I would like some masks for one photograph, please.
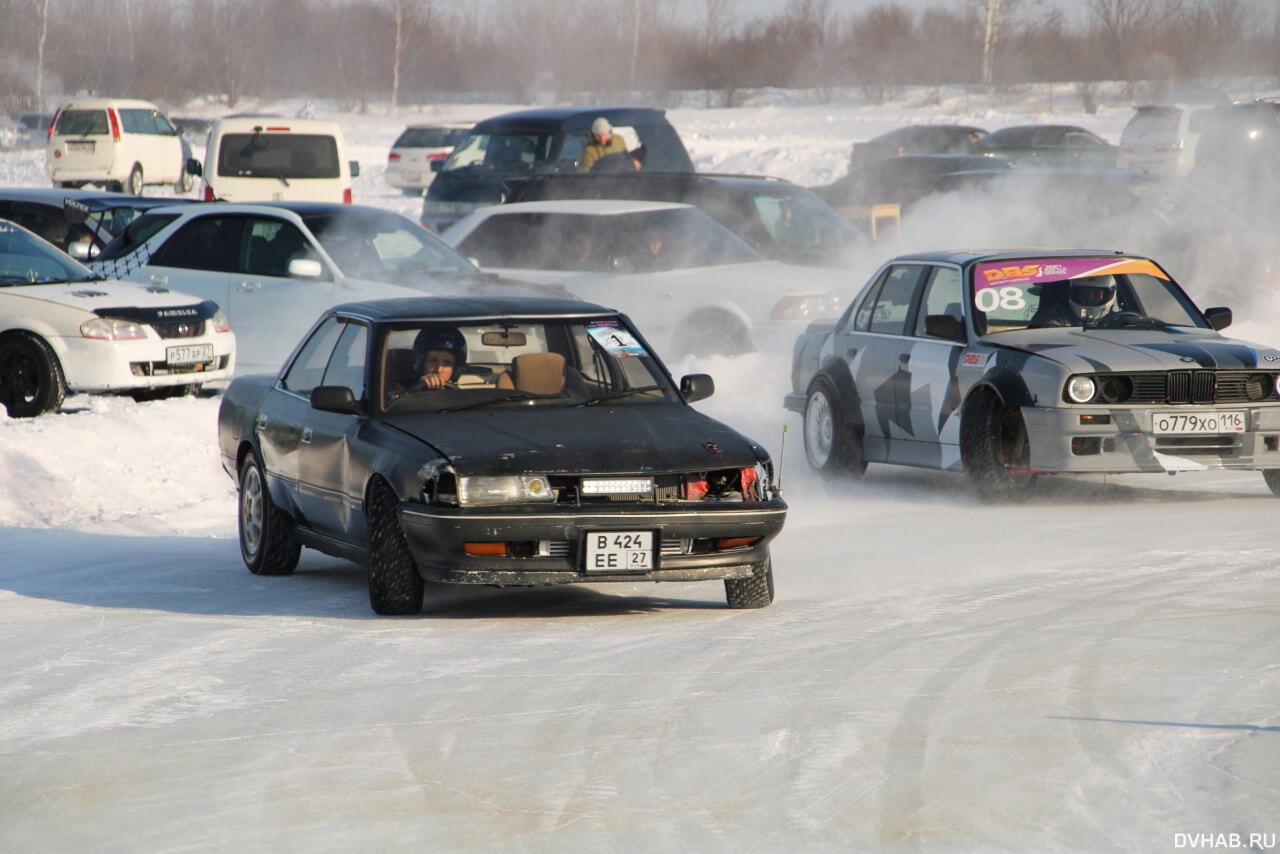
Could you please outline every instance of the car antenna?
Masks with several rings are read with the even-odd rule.
[[[781,494],[782,484],[783,465],[785,460],[785,443],[787,431],[787,424],[782,425],[782,436],[779,457],[777,475],[777,492]]]

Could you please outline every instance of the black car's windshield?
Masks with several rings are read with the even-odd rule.
[[[491,407],[532,406],[576,406],[598,402],[626,406],[680,400],[663,367],[621,318],[610,316],[594,318],[468,322],[456,324],[428,321],[398,323],[389,327],[378,348],[378,395],[385,412],[421,411],[453,412]]]
[[[437,237],[410,220],[397,214],[373,210],[344,210],[303,216],[303,220],[346,276],[402,284],[417,274],[476,272],[473,265]]]
[[[0,287],[27,284],[41,284],[71,281],[75,282],[96,279],[95,275],[85,267],[36,236],[5,220],[0,220]]]
[[[551,131],[531,131],[527,132],[496,132],[492,133],[472,132],[457,144],[441,170],[479,169],[503,172],[533,171],[536,165],[546,162],[554,135]]]
[[[975,326],[980,335],[1049,327],[1120,328],[1209,327],[1189,297],[1157,265],[1145,259],[1085,258],[1025,259],[976,265],[971,289]]]

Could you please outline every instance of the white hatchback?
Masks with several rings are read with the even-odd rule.
[[[181,192],[185,186],[186,149],[178,132],[168,118],[155,104],[138,100],[97,98],[72,101],[59,109],[52,123],[46,147],[46,159],[49,176],[55,187],[80,187],[86,184],[102,184],[108,189],[141,196],[145,185],[172,185]]]
[[[405,195],[419,195],[431,182],[437,169],[443,165],[457,143],[467,135],[474,123],[450,123],[446,124],[410,124],[395,140],[389,152],[385,175],[387,184],[400,189]]]
[[[229,379],[234,371],[235,339],[224,313],[213,302],[162,287],[98,279],[91,271],[22,227],[0,219],[0,398],[11,417],[30,417],[57,410],[68,392],[127,393],[139,399],[175,396],[191,392],[204,383]]]

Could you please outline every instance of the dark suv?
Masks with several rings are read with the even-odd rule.
[[[597,107],[586,109],[557,108],[520,111],[496,116],[477,123],[438,170],[426,193],[421,221],[424,226],[439,232],[478,207],[502,202],[505,179],[547,172],[577,172],[579,154],[589,140],[589,127],[598,116],[606,118],[631,149],[644,145],[647,170],[691,172],[694,168],[682,141],[661,110],[648,108]]]
[[[762,176],[705,173],[649,172],[647,162],[645,171],[630,173],[586,174],[546,174],[507,181],[506,202],[522,202],[555,199],[618,199],[677,202],[695,205],[757,250],[764,257],[792,264],[828,267],[845,267],[870,243],[858,228],[810,190],[782,179]]]

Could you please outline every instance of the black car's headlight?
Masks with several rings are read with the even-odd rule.
[[[458,478],[457,497],[461,506],[473,506],[554,501],[555,494],[546,475],[527,475],[476,476],[465,476]]]

